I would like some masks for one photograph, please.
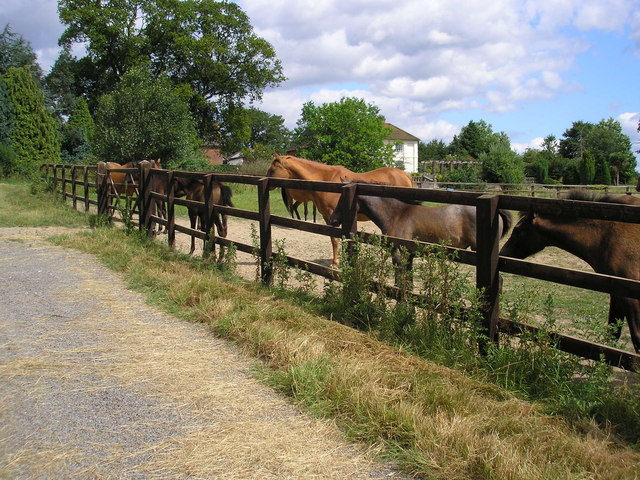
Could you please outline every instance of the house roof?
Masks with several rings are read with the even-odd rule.
[[[420,141],[420,139],[409,133],[389,123],[385,123],[385,126],[391,128],[391,134],[386,138],[390,140],[413,141]]]

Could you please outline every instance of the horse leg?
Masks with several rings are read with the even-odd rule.
[[[300,213],[299,215],[298,208],[301,202],[296,201],[296,202],[292,204],[291,209],[292,213],[291,214],[293,219],[293,216],[295,213],[295,217],[299,220],[301,220]]]
[[[335,237],[330,237],[331,243],[332,243],[333,259],[331,266],[331,267],[338,268],[340,263],[339,252],[339,239]]]
[[[625,305],[625,316],[626,316],[630,332],[631,339],[636,353],[640,353],[640,300],[629,298],[625,298],[621,300]]]
[[[198,219],[198,213],[191,208],[188,208],[188,212],[190,221],[190,227],[195,230]],[[195,250],[195,237],[191,235],[191,246],[190,250],[189,255],[193,254]]]
[[[625,317],[625,307],[624,303],[626,303],[623,297],[616,297],[612,295],[610,298],[610,305],[608,317],[608,323],[610,327],[615,327],[610,329],[613,336],[616,340],[620,339],[622,330],[622,326],[620,321]]]
[[[305,221],[307,221],[308,215],[308,209],[307,202],[304,202],[303,205],[304,217]]]

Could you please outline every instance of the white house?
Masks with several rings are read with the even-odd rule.
[[[385,143],[394,145],[394,158],[396,167],[403,169],[406,173],[413,173],[418,172],[418,147],[419,139],[405,131],[389,123],[384,123],[387,127],[391,128],[391,132]]]

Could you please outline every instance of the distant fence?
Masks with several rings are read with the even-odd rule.
[[[577,188],[581,188],[601,192],[605,194],[630,194],[635,193],[637,187],[628,185],[558,185],[531,183],[519,184],[475,183],[470,183],[450,181],[438,181],[432,180],[427,176],[414,176],[413,179],[415,187],[424,188],[460,190],[474,193],[495,194],[506,194],[513,195],[546,198],[559,198],[570,189]]]
[[[121,197],[114,193],[117,186],[109,179],[112,172],[126,173],[139,184],[136,198],[132,204],[138,215],[139,228],[151,234],[156,225],[166,226],[169,246],[174,247],[176,231],[205,240],[205,252],[213,249],[215,244],[227,246],[233,244],[240,251],[255,254],[255,246],[217,236],[212,226],[214,214],[225,214],[258,222],[260,266],[262,282],[271,283],[272,226],[276,225],[327,236],[348,238],[356,232],[355,196],[360,194],[443,203],[451,203],[474,206],[477,210],[477,251],[446,248],[455,254],[456,261],[475,266],[477,287],[484,290],[484,328],[491,342],[498,342],[498,333],[515,334],[538,331],[536,327],[498,316],[500,289],[499,273],[503,272],[621,296],[640,298],[640,282],[624,278],[555,267],[499,256],[498,210],[503,209],[551,214],[570,213],[580,217],[634,223],[640,223],[640,207],[635,206],[582,201],[502,195],[440,189],[427,189],[368,184],[350,184],[273,178],[233,174],[192,172],[151,169],[149,162],[142,162],[139,167],[131,169],[106,169],[104,174],[98,172],[96,167],[79,167],[47,164],[46,169],[63,198],[71,198],[75,207],[80,200],[88,210],[89,205],[96,205],[98,213],[105,214],[112,212],[111,202]],[[270,191],[274,188],[283,188],[338,193],[345,197],[342,203],[344,224],[340,228],[273,215],[270,211]],[[214,180],[256,186],[258,212],[175,198],[175,178],[201,178],[208,189]],[[640,355],[564,334],[554,334],[553,339],[560,350],[593,360],[603,358],[611,365],[636,372],[640,371]],[[175,205],[181,205],[207,212],[203,232],[175,224]],[[333,280],[340,280],[340,271],[308,260],[287,256],[286,261],[290,265]],[[414,250],[417,242],[386,237],[392,243]],[[166,217],[161,217],[153,207],[158,201],[166,205]],[[393,293],[395,287],[382,287]],[[151,185],[162,185],[154,190]],[[119,186],[131,185],[126,181]],[[83,193],[77,193],[79,186]]]

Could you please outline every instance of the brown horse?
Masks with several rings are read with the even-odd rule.
[[[316,223],[316,213],[317,211],[310,192],[304,190],[286,189],[282,188],[281,191],[284,204],[293,219],[294,218],[301,219],[298,208],[302,203],[304,210],[304,219],[307,220],[308,214],[308,203],[312,203],[313,213],[313,222]]]
[[[405,187],[413,187],[411,176],[399,169],[391,167],[385,167],[362,173],[356,173],[342,166],[325,164],[289,155],[281,156],[274,154],[274,159],[267,173],[268,177],[338,182],[343,180],[366,181]],[[340,194],[324,192],[308,191],[314,204],[327,223],[340,198]],[[331,237],[333,252],[332,266],[339,266],[338,238]],[[364,221],[369,219],[362,214],[357,220]]]
[[[640,224],[589,219],[567,216],[554,216],[529,213],[522,217],[514,228],[511,236],[501,250],[500,255],[522,259],[540,251],[548,246],[555,246],[575,255],[587,262],[598,273],[640,280]],[[611,295],[608,319],[609,324],[616,324],[619,319],[627,318],[632,341],[636,352],[640,352],[640,301],[636,299]],[[563,198],[574,200],[593,201],[631,205],[640,205],[640,200],[629,195],[599,197],[590,192],[576,189]],[[617,338],[621,337],[621,327],[615,333]]]
[[[476,250],[476,208],[472,206],[453,204],[438,206],[424,206],[415,201],[405,201],[394,198],[363,195],[357,195],[356,200],[356,213],[365,215],[379,227],[382,234],[399,238],[434,243],[445,243],[456,248]],[[508,231],[512,222],[510,213],[505,210],[499,210],[499,234],[502,238]],[[336,208],[330,217],[328,223],[333,226],[339,226],[342,222],[342,208]],[[400,258],[395,248],[393,254],[393,262],[397,267],[400,263]],[[410,268],[412,260],[411,255],[408,260]]]
[[[200,178],[184,178],[178,177],[174,179],[175,184],[174,189],[174,197],[180,197],[185,196],[187,200],[195,201],[209,204],[213,204],[233,207],[232,198],[232,191],[230,187],[214,180],[212,184],[212,188],[210,197],[208,201],[205,201],[206,191],[204,179]],[[199,229],[204,232],[206,228],[206,209],[187,207],[190,220],[191,229]],[[227,214],[214,214],[213,221],[219,236],[223,237],[227,236]],[[189,254],[193,254],[195,250],[195,237],[191,236],[191,246]],[[220,257],[224,254],[221,246]]]
[[[139,196],[139,174],[137,171],[132,173],[118,172],[110,172],[107,180],[110,196],[110,215],[113,215],[115,211],[114,207],[120,195],[124,194],[126,197]],[[98,173],[104,175],[107,173],[108,169],[126,169],[137,168],[142,161],[133,161],[121,164],[114,162],[100,162],[98,165]],[[166,218],[166,210],[163,203],[155,200],[152,210],[157,209],[159,216]],[[154,185],[152,189],[164,194],[163,183],[153,177],[152,181]],[[152,169],[161,169],[161,160],[159,159],[149,161]]]

